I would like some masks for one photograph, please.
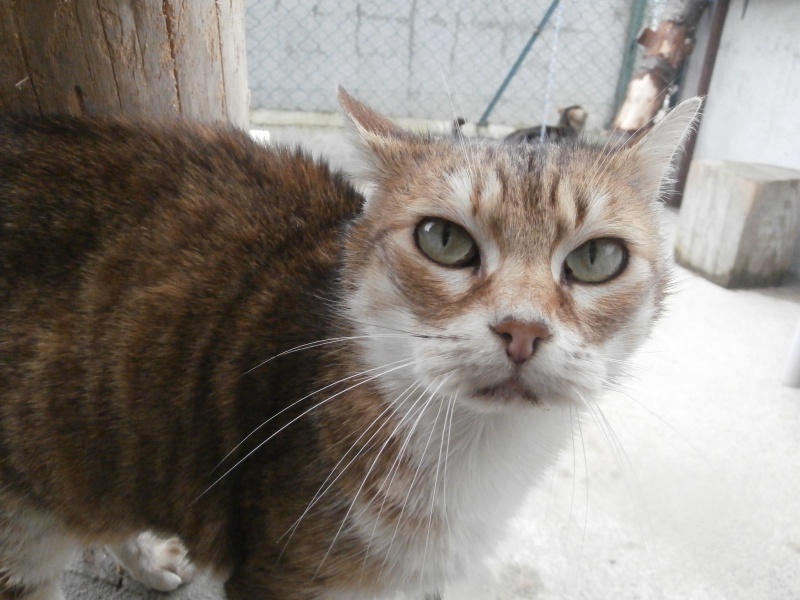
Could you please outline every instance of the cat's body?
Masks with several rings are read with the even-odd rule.
[[[588,117],[586,110],[576,104],[559,110],[560,116],[557,125],[542,125],[519,129],[506,136],[505,141],[513,143],[538,143],[542,141],[557,142],[564,140],[576,140],[582,133]]]
[[[648,331],[660,308],[666,277],[657,235],[655,201],[667,163],[697,107],[662,128],[653,150],[643,145],[617,153],[553,147],[518,149],[412,137],[342,93],[341,99],[363,141],[366,178],[372,182],[366,201],[329,170],[296,153],[262,148],[238,132],[185,125],[132,125],[113,120],[0,121],[0,574],[10,597],[57,599],[57,576],[70,551],[85,545],[123,543],[145,529],[180,536],[197,566],[229,578],[225,592],[231,600],[369,598],[401,593],[421,598],[466,573],[486,554],[539,472],[552,461],[571,424],[568,415],[592,400]],[[563,266],[575,249],[592,239],[625,240],[624,261],[606,284],[579,284]],[[468,250],[457,265],[439,253],[452,240]],[[604,241],[598,248],[623,252]]]

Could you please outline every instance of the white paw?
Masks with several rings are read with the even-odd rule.
[[[188,582],[194,575],[196,567],[188,560],[187,551],[178,538],[174,537],[166,539],[162,539],[149,532],[145,532],[121,545],[109,547],[111,552],[133,577],[148,587],[160,591],[173,591],[182,584]]]

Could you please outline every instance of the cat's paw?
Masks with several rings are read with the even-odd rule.
[[[158,591],[172,591],[193,578],[195,571],[195,567],[188,558],[186,549],[177,537],[162,539],[149,532],[144,532],[125,543],[117,546],[109,547],[110,551],[135,579],[147,586]]]

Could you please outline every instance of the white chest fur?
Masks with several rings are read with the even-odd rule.
[[[411,480],[404,482],[401,493],[405,493],[402,515],[397,519],[388,519],[378,507],[359,506],[353,513],[352,527],[369,546],[369,554],[380,562],[389,588],[403,590],[408,598],[420,598],[469,573],[490,553],[494,544],[503,537],[506,523],[519,507],[539,476],[553,463],[560,448],[569,435],[570,422],[563,405],[547,410],[531,405],[493,414],[476,414],[443,401],[442,410],[433,409],[417,423],[405,451],[418,464]]]

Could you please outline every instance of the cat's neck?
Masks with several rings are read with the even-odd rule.
[[[433,502],[434,509],[444,512],[456,512],[489,518],[494,513],[507,515],[517,507],[520,498],[542,472],[554,463],[558,452],[569,435],[572,420],[563,405],[552,408],[534,405],[493,412],[478,412],[445,398],[433,398],[430,407],[414,425],[409,434],[408,454],[417,462],[432,486],[442,487],[446,493]]]
[[[570,436],[571,420],[560,405],[550,410],[533,405],[520,410],[477,413],[447,398],[431,396],[422,412],[397,410],[391,425],[397,428],[396,439],[389,443],[373,445],[369,460],[364,461],[358,493],[352,498],[351,526],[385,575],[396,582],[412,582],[412,588],[435,589],[443,582],[453,580],[478,567],[476,557],[484,556],[503,535],[509,518],[519,507],[532,484],[554,465],[557,453]],[[391,474],[370,480],[369,470],[373,460],[391,467],[380,471]],[[385,395],[380,403],[386,405],[395,395]]]

